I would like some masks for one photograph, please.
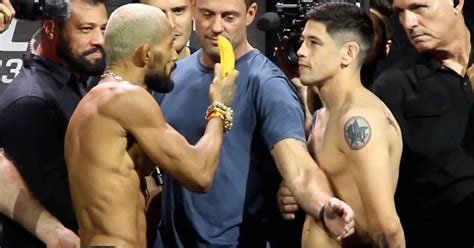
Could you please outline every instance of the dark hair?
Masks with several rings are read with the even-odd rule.
[[[384,24],[384,32],[382,35],[384,39],[384,40],[388,40],[392,38],[392,29],[388,22],[389,20],[392,16],[394,12],[393,6],[390,0],[370,0],[370,8],[378,12],[383,17],[382,20]]]
[[[324,24],[329,35],[335,39],[337,34],[348,33],[355,35],[356,40],[352,40],[358,43],[361,48],[361,51],[358,59],[361,65],[372,47],[374,32],[372,22],[369,16],[365,12],[364,10],[351,3],[343,3],[332,2],[319,5],[315,7],[307,13],[307,20],[315,21]],[[337,43],[341,42],[346,42],[349,40],[335,40]]]
[[[245,0],[246,7],[249,8],[251,4],[255,3],[257,1],[255,0]]]
[[[385,17],[389,19],[394,12],[394,11],[392,3],[391,4],[389,0],[370,0],[370,8],[376,10]]]

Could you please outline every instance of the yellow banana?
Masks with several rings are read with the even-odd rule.
[[[221,35],[217,35],[217,42],[220,54],[221,73],[225,76],[226,75],[230,72],[234,70],[235,64],[235,58],[233,49],[232,45],[229,40],[225,37]]]

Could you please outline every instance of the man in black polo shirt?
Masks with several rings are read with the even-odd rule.
[[[373,86],[375,92],[387,105],[395,116],[402,130],[404,142],[404,146],[400,169],[400,174],[396,197],[397,210],[400,216],[405,232],[408,247],[472,247],[474,243],[474,232],[471,226],[474,221],[474,159],[461,147],[468,125],[469,113],[473,100],[472,88],[466,73],[469,63],[469,57],[472,42],[468,39],[473,37],[466,26],[462,11],[465,0],[394,0],[394,6],[410,41],[417,50],[417,59],[400,70],[388,71],[381,76]]]
[[[9,85],[0,98],[0,144],[16,166],[32,192],[42,205],[66,227],[77,232],[77,224],[70,196],[67,172],[64,155],[64,137],[69,118],[86,90],[85,80],[89,76],[100,76],[105,67],[105,53],[103,49],[103,34],[107,21],[106,7],[103,0],[71,0],[72,12],[71,18],[66,21],[47,20],[43,22],[41,40],[37,48],[26,56],[23,69],[13,82]],[[0,240],[0,248],[43,247],[42,243],[9,219],[2,216],[1,221],[3,228]],[[31,216],[30,218],[39,218],[39,216]]]

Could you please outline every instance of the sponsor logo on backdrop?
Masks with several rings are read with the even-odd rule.
[[[11,22],[10,28],[0,35],[0,82],[3,84],[9,84],[18,74],[23,65],[22,55],[28,48],[28,37],[26,41],[16,41],[15,36],[17,34],[22,36],[26,35],[25,30],[20,30],[19,27],[18,22],[16,19]],[[28,32],[31,38],[32,32]]]

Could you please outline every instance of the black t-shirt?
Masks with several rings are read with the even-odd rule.
[[[0,98],[0,144],[18,169],[30,189],[47,210],[60,220],[67,227],[74,231],[78,229],[69,189],[67,170],[64,155],[64,137],[69,119],[82,96],[79,85],[74,76],[62,66],[54,64],[46,59],[29,53],[24,60],[25,66],[13,82],[9,85]],[[3,227],[0,237],[0,247],[4,248],[33,247],[45,247],[42,243],[14,222],[2,215],[1,222]]]

